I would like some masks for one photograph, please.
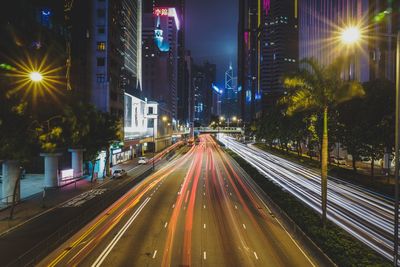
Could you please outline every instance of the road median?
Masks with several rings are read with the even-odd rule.
[[[328,256],[333,262],[339,266],[391,266],[390,262],[337,226],[329,221],[325,229],[322,228],[321,221],[319,214],[301,202],[295,197],[260,174],[257,169],[252,166],[231,150],[226,149],[227,152],[242,168],[266,194],[282,217],[293,223],[291,230],[298,231],[295,236],[300,238],[310,246],[315,246]]]

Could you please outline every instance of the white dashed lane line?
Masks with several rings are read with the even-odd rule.
[[[257,261],[259,259],[257,254],[254,250],[254,255]]]

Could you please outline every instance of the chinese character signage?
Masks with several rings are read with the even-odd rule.
[[[167,8],[155,8],[153,12],[154,15],[157,16],[168,16],[169,14],[168,10],[170,9]]]

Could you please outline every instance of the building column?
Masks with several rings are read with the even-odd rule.
[[[68,149],[69,152],[71,152],[71,166],[73,170],[74,179],[76,177],[81,177],[83,174],[83,152],[86,150],[84,149]]]
[[[18,161],[8,160],[10,161],[4,161],[2,165],[3,172],[2,183],[2,202],[5,203],[12,203],[13,201],[14,188],[15,188],[18,177],[20,174],[20,167],[18,163]],[[20,199],[20,183],[18,183],[16,191],[16,195],[15,200],[17,203]]]
[[[45,166],[44,171],[44,187],[49,188],[57,187],[58,185],[58,157],[62,155],[61,153],[41,153],[40,156],[44,157],[45,163],[44,161]]]

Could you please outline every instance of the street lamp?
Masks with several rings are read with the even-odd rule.
[[[34,82],[41,82],[43,79],[43,75],[40,73],[36,71],[32,71],[34,72],[29,73],[29,79]]]
[[[394,38],[396,38],[396,80],[396,103],[395,126],[395,192],[394,215],[394,241],[393,262],[394,266],[397,266],[398,259],[399,237],[398,238],[399,230],[399,175],[399,170],[400,142],[399,138],[400,130],[400,125],[399,121],[400,117],[400,29],[396,35],[390,34],[377,34],[380,36]],[[342,31],[341,35],[341,39],[343,43],[350,45],[359,42],[362,38],[362,34],[360,29],[356,27],[348,27]]]
[[[361,38],[361,32],[359,28],[354,26],[350,26],[342,30],[341,35],[341,41],[345,44],[351,45],[352,44],[359,42]]]

